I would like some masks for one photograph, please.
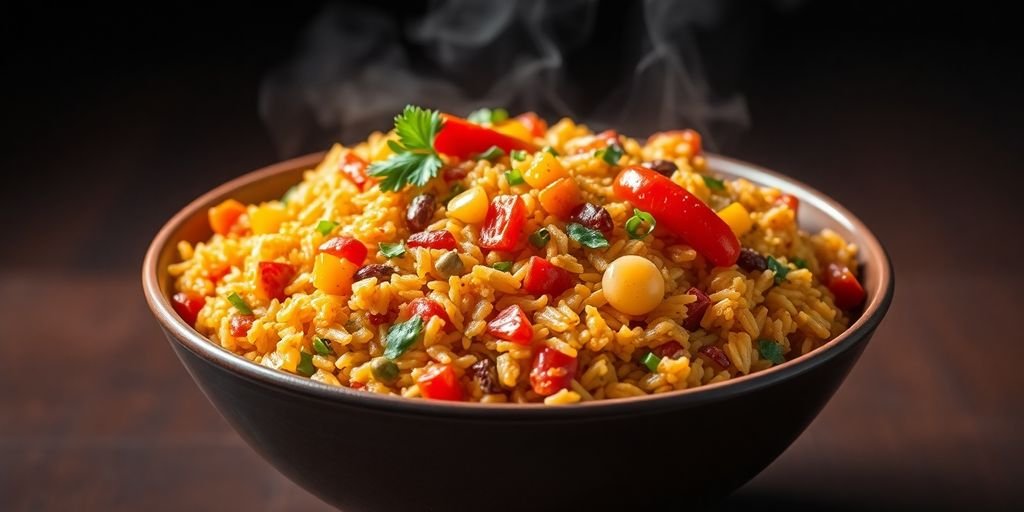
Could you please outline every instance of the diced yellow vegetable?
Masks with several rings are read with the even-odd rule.
[[[510,119],[493,127],[494,130],[509,136],[525,141],[532,141],[532,135],[529,129],[519,121],[514,119]]]
[[[718,212],[718,214],[729,226],[737,237],[744,235],[752,229],[753,222],[748,211],[739,202],[734,202]]]
[[[251,214],[250,219],[251,228],[255,234],[265,234],[277,232],[281,224],[288,219],[288,215],[284,206],[280,204],[270,203],[265,203],[261,205]]]
[[[212,230],[216,233],[223,235],[227,235],[237,221],[246,211],[245,205],[234,199],[228,199],[223,202],[209,209],[208,213],[209,221]]]
[[[315,259],[313,271],[313,283],[316,288],[328,294],[335,295],[347,295],[351,293],[353,277],[358,268],[354,263],[327,253],[319,253]]]
[[[563,219],[568,218],[575,207],[583,203],[579,189],[574,179],[566,177],[558,180],[548,186],[538,194],[538,200],[543,208],[548,212],[557,217]]]
[[[447,205],[447,215],[468,224],[476,224],[484,221],[487,211],[489,203],[488,197],[486,192],[481,186],[476,186],[465,191],[452,198]]]
[[[559,179],[569,177],[568,172],[555,157],[548,152],[542,150],[533,160],[531,165],[522,174],[525,181],[531,186],[535,188],[541,189]]]

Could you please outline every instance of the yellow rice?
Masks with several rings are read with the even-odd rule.
[[[832,261],[856,269],[856,248],[828,229],[813,235],[800,231],[793,211],[777,202],[781,192],[741,180],[725,180],[726,191],[713,194],[701,176],[709,173],[705,159],[671,131],[644,144],[625,137],[623,166],[664,158],[679,167],[671,179],[716,209],[734,201],[746,207],[756,228],[740,238],[743,245],[783,262],[804,259],[807,269],[792,270],[779,285],[770,270],[746,272],[737,267],[713,268],[691,247],[652,236],[632,241],[622,228],[633,207],[614,199],[610,184],[618,169],[589,153],[572,153],[595,138],[586,127],[564,118],[548,130],[542,143],[555,148],[587,200],[605,207],[616,224],[607,249],[585,249],[565,235],[565,222],[546,213],[538,203],[537,192],[526,185],[510,186],[504,174],[512,164],[507,155],[496,162],[472,161],[457,164],[469,170],[462,185],[483,187],[489,196],[520,193],[528,209],[526,234],[546,226],[552,237],[544,248],[527,247],[516,253],[483,250],[476,244],[480,228],[448,217],[441,203],[428,229],[446,229],[458,239],[465,274],[446,278],[433,267],[442,250],[410,249],[404,258],[387,259],[376,250],[378,242],[398,242],[408,237],[404,211],[415,190],[384,194],[374,185],[362,191],[337,171],[339,158],[350,150],[370,163],[391,155],[385,141],[394,134],[373,133],[368,140],[350,148],[335,145],[316,168],[308,170],[283,204],[288,218],[274,234],[216,235],[204,242],[179,244],[180,262],[169,267],[177,290],[207,297],[194,327],[210,340],[258,364],[295,374],[301,352],[313,353],[313,337],[328,340],[335,355],[315,355],[312,379],[328,385],[357,387],[365,391],[419,397],[416,379],[432,364],[450,364],[459,376],[468,401],[562,404],[635,396],[691,388],[766,369],[773,364],[758,353],[756,340],[780,342],[788,359],[815,349],[848,327],[849,319],[833,304],[833,297],[816,276]],[[318,245],[326,239],[314,228],[322,218],[340,223],[339,234],[355,237],[371,248],[367,263],[387,263],[399,270],[388,281],[366,280],[353,284],[351,296],[332,296],[314,288],[311,274]],[[643,256],[663,271],[666,287],[663,303],[644,317],[632,318],[614,309],[603,296],[601,276],[611,261],[626,254]],[[393,312],[417,297],[429,297],[445,307],[452,324],[435,317],[425,324],[422,339],[396,361],[401,373],[392,385],[375,380],[369,362],[383,353],[383,340],[389,325],[373,326],[366,315]],[[538,396],[529,384],[532,353],[544,345],[578,358],[578,370],[569,387],[547,397]],[[527,295],[521,288],[528,258],[539,255],[576,275],[579,284],[557,297]],[[516,303],[533,322],[534,342],[530,348],[485,335],[486,324],[499,310]],[[254,292],[258,261],[287,261],[298,270],[283,302],[260,300]],[[230,319],[235,312],[226,297],[235,291],[252,306],[256,319],[245,337],[231,336]],[[500,392],[484,393],[466,371],[483,356],[494,360]],[[706,292],[712,301],[695,332],[682,327],[688,305],[697,299],[685,292],[693,285]],[[653,372],[638,360],[651,349],[673,340],[684,348],[682,357],[662,358]],[[697,354],[700,348],[711,345],[719,347],[731,363],[724,370]],[[436,178],[425,189],[440,199],[449,195],[451,184]],[[511,272],[502,272],[489,266],[500,261],[514,261]],[[229,272],[216,282],[211,276],[229,266]],[[245,214],[238,221],[244,227],[249,221]],[[260,205],[247,205],[249,215]]]

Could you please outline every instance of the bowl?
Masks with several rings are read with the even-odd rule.
[[[691,507],[716,501],[757,475],[796,439],[833,395],[859,357],[887,311],[894,293],[894,276],[888,256],[876,237],[851,213],[825,195],[782,175],[736,160],[708,154],[710,168],[723,175],[743,178],[793,194],[801,201],[800,224],[809,231],[829,227],[860,247],[867,300],[862,315],[842,334],[815,351],[758,373],[694,389],[649,396],[562,406],[456,403],[376,395],[321,383],[257,365],[214,344],[179,319],[168,300],[174,288],[166,267],[176,259],[179,240],[198,241],[210,237],[206,209],[230,197],[248,203],[279,197],[323,156],[314,154],[275,164],[239,177],[198,198],[170,219],[155,237],[145,257],[142,278],[145,296],[170,345],[201,390],[248,444],[287,477],[326,502],[345,510],[551,510],[659,507]]]

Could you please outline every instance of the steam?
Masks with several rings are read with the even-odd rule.
[[[507,107],[512,113],[533,110],[552,121],[567,115],[598,129],[612,127],[639,138],[657,130],[691,127],[702,131],[707,145],[713,149],[717,138],[741,132],[749,123],[745,102],[739,97],[716,97],[706,78],[696,44],[695,30],[718,25],[729,2],[652,0],[628,4],[628,13],[615,21],[615,30],[599,30],[596,22],[599,13],[597,0],[549,0],[507,1],[438,0],[421,18],[402,21],[386,9],[389,4],[329,6],[311,22],[295,58],[265,78],[260,95],[260,112],[283,157],[321,149],[336,141],[351,143],[364,139],[371,130],[389,130],[393,116],[409,103],[463,115],[482,107]],[[593,40],[613,38],[612,51],[592,52]]]

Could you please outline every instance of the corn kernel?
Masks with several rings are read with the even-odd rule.
[[[452,198],[447,205],[447,213],[449,217],[452,217],[468,224],[474,224],[482,222],[485,219],[489,203],[486,191],[481,186],[476,186],[465,191]]]
[[[523,178],[530,186],[540,189],[561,178],[570,177],[567,171],[561,164],[556,157],[545,151],[541,151],[534,159],[530,167],[523,172]]]
[[[316,288],[328,294],[335,295],[347,295],[351,293],[354,273],[358,270],[358,266],[347,260],[325,253],[319,253],[315,259],[313,271],[313,283]]]
[[[288,219],[288,215],[283,205],[271,203],[265,203],[258,207],[250,216],[250,223],[254,234],[265,234],[277,232],[283,222]]]

